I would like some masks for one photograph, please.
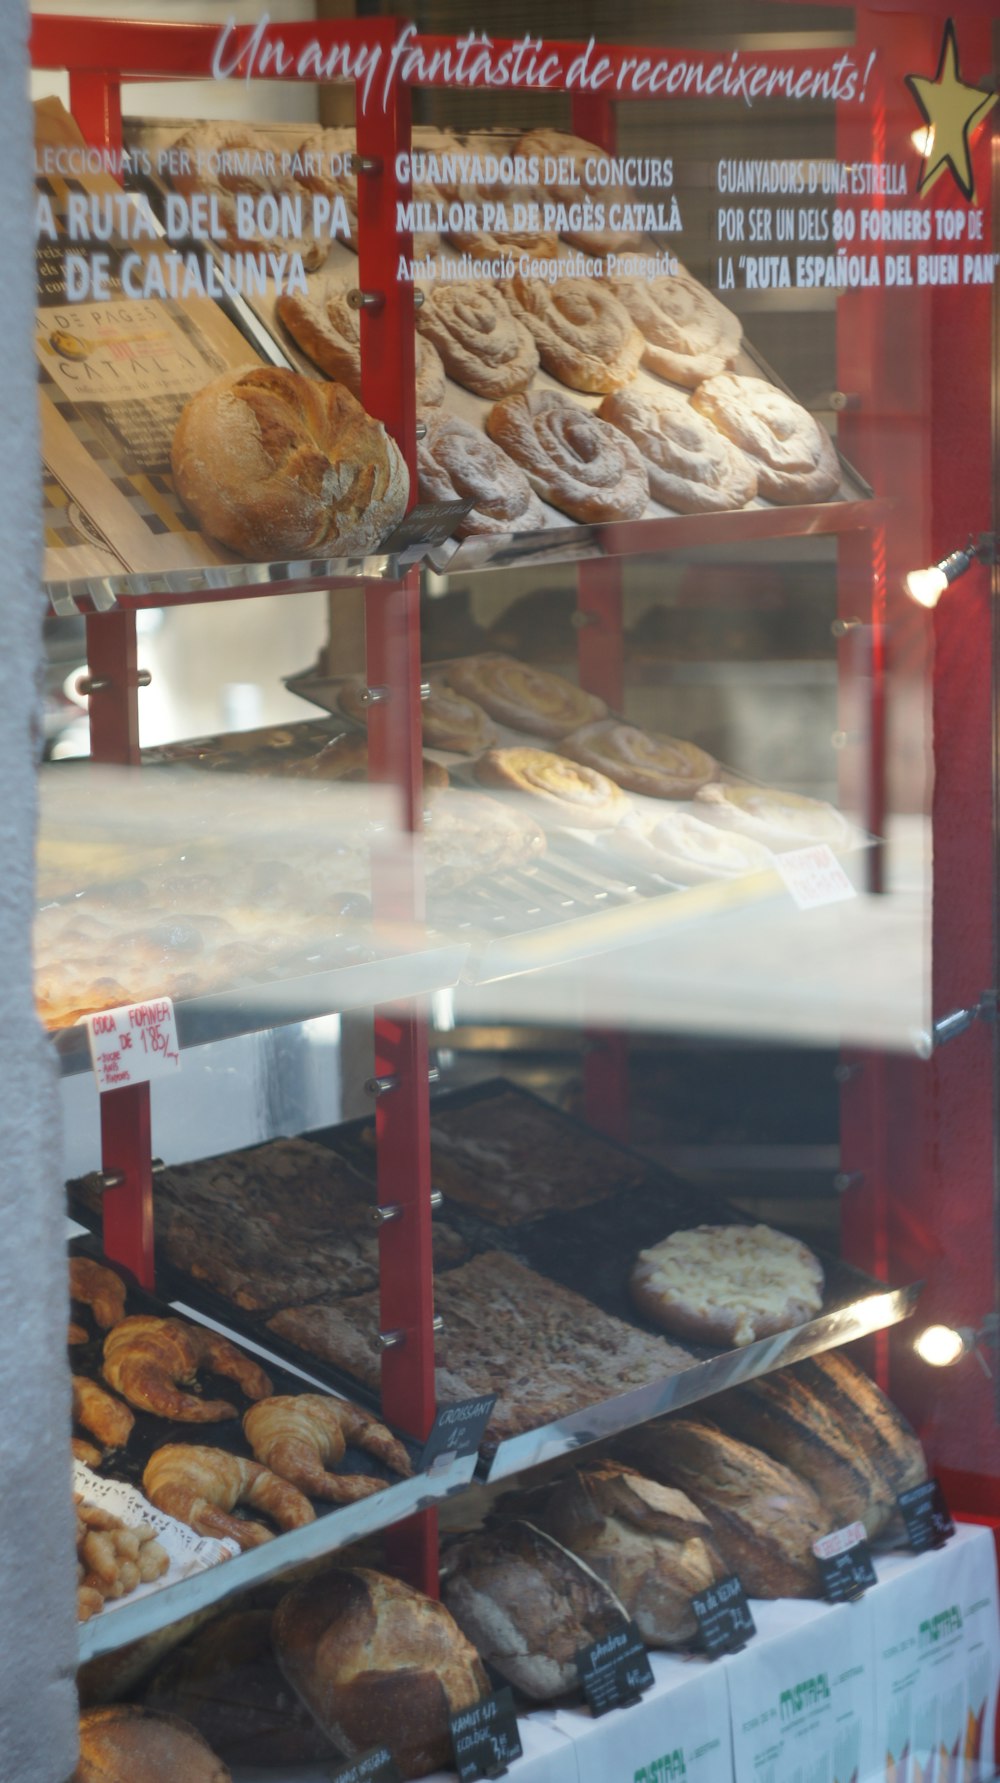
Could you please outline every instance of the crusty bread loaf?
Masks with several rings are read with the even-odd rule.
[[[711,1543],[711,1527],[705,1515],[681,1492],[649,1480],[627,1466],[605,1461],[583,1468],[555,1486],[545,1510],[545,1528],[610,1585],[648,1643],[654,1647],[680,1648],[693,1642],[698,1626],[689,1600],[721,1577],[723,1570]]]
[[[231,1783],[230,1772],[195,1730],[177,1717],[157,1714],[140,1707],[119,1705],[87,1710],[79,1718],[80,1757],[73,1783],[180,1783]]]
[[[856,1521],[863,1522],[870,1538],[878,1534],[892,1514],[895,1495],[887,1478],[847,1430],[828,1404],[828,1395],[788,1369],[712,1398],[711,1415],[729,1434],[756,1445],[810,1483],[829,1514],[831,1528],[841,1528]]]
[[[645,1473],[684,1492],[710,1520],[713,1541],[728,1571],[739,1577],[749,1595],[764,1598],[818,1596],[819,1574],[811,1544],[830,1531],[830,1519],[812,1488],[760,1450],[731,1437],[709,1422],[663,1419],[629,1433],[619,1446],[626,1459]]]
[[[611,1588],[585,1563],[529,1522],[513,1520],[457,1544],[444,1559],[443,1598],[458,1623],[492,1667],[531,1700],[550,1701],[579,1686],[575,1656],[581,1648],[618,1628],[627,1612]]]
[[[362,1567],[332,1571],[292,1590],[277,1606],[272,1627],[274,1647],[281,1669],[332,1743],[349,1758],[374,1745],[387,1744],[404,1780],[420,1777],[451,1764],[449,1714],[470,1707],[489,1691],[481,1660],[445,1608],[395,1579]]]
[[[920,1441],[905,1418],[870,1378],[841,1352],[827,1351],[795,1366],[792,1372],[799,1381],[822,1396],[855,1443],[887,1480],[893,1497],[927,1479],[927,1465]]]
[[[219,377],[196,393],[183,410],[172,441],[171,464],[176,490],[202,530],[248,559],[360,554],[375,549],[404,513],[410,484],[405,463],[396,443],[342,384],[323,383],[286,369],[264,365]]]

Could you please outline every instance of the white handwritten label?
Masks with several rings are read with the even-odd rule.
[[[118,1089],[170,1074],[180,1068],[180,1053],[173,1002],[165,997],[97,1013],[85,1018],[92,1064],[99,1091]]]
[[[799,909],[811,909],[856,897],[856,890],[845,870],[828,844],[818,844],[781,853],[774,858],[777,869]]]

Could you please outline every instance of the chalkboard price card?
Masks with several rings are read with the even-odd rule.
[[[735,1575],[730,1575],[707,1590],[690,1598],[691,1606],[697,1620],[702,1643],[710,1659],[740,1651],[757,1631],[741,1581]]]
[[[502,1776],[513,1762],[523,1755],[511,1690],[504,1688],[467,1709],[450,1716],[450,1726],[456,1769],[461,1783],[471,1783],[480,1778],[494,1779]]]
[[[326,1773],[329,1783],[400,1783],[400,1774],[389,1750],[385,1745],[369,1749],[338,1767]]]
[[[429,1471],[433,1466],[478,1453],[496,1401],[496,1395],[487,1395],[439,1408],[421,1456],[420,1471]]]
[[[949,1511],[939,1481],[932,1479],[901,1493],[897,1502],[904,1518],[910,1547],[914,1552],[919,1553],[942,1547],[955,1532],[955,1526]]]
[[[654,1682],[646,1648],[634,1622],[628,1621],[615,1631],[580,1650],[575,1657],[581,1685],[593,1715],[597,1717],[613,1709],[635,1703]]]
[[[878,1584],[864,1525],[856,1522],[813,1543],[813,1551],[817,1558],[825,1597],[831,1603],[853,1602],[861,1598],[867,1589]]]

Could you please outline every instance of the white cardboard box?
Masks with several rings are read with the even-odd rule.
[[[751,1604],[759,1633],[743,1652],[724,1661],[728,1686],[736,1783],[856,1783],[871,1776],[874,1763],[874,1690],[869,1599],[853,1605],[830,1606],[810,1600]]]
[[[595,1720],[586,1708],[552,1710],[547,1717],[553,1729],[569,1741],[577,1761],[579,1783],[733,1783],[732,1760],[725,1675],[721,1666],[698,1658],[683,1660],[655,1651],[649,1655],[655,1683],[635,1706],[611,1711]]]

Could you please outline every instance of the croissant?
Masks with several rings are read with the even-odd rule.
[[[73,1459],[94,1468],[100,1465],[103,1458],[102,1451],[94,1445],[80,1438],[74,1437],[71,1440],[71,1450]]]
[[[142,1315],[126,1318],[109,1333],[104,1344],[103,1377],[137,1408],[171,1420],[185,1422],[210,1422],[238,1416],[237,1409],[226,1400],[206,1400],[178,1389],[177,1383],[193,1383],[200,1366],[233,1379],[248,1398],[255,1400],[269,1396],[272,1386],[264,1371],[218,1333],[179,1320]]]
[[[126,1406],[87,1377],[72,1376],[73,1414],[74,1420],[86,1429],[106,1448],[119,1448],[125,1445],[134,1425],[134,1417]]]
[[[155,1507],[186,1523],[200,1535],[233,1538],[242,1549],[253,1548],[273,1539],[273,1532],[261,1523],[230,1515],[238,1503],[245,1503],[271,1517],[281,1530],[300,1527],[316,1519],[312,1506],[297,1488],[256,1462],[207,1446],[170,1444],[155,1451],[143,1472],[143,1489]]]
[[[117,1274],[108,1268],[86,1257],[72,1257],[69,1262],[69,1286],[71,1299],[89,1306],[99,1327],[104,1330],[110,1329],[124,1317],[126,1292],[125,1285]],[[72,1338],[74,1342],[82,1339]]]
[[[307,1494],[339,1503],[352,1502],[383,1489],[385,1481],[360,1475],[327,1472],[343,1458],[348,1441],[367,1451],[401,1474],[409,1476],[413,1469],[404,1446],[373,1416],[350,1402],[315,1393],[295,1396],[275,1396],[251,1408],[244,1416],[243,1427],[255,1457]]]
[[[75,1322],[71,1321],[68,1327],[67,1339],[68,1345],[73,1346],[85,1343],[89,1340],[87,1331],[81,1326]]]

